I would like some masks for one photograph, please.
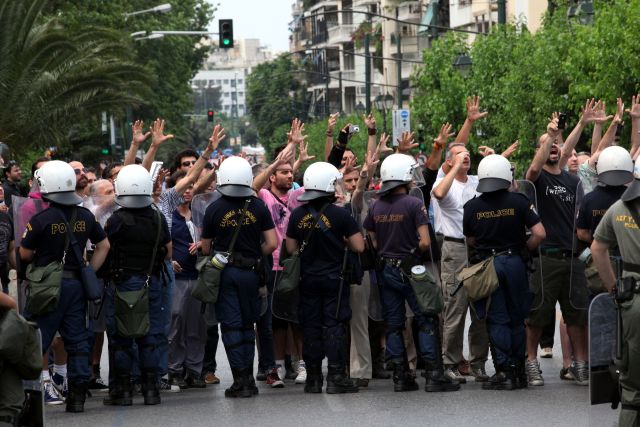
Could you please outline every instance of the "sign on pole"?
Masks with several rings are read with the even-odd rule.
[[[406,131],[410,131],[410,109],[393,109],[393,146],[397,146],[402,133]]]

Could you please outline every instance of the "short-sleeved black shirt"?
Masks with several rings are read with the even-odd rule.
[[[33,262],[36,266],[44,266],[54,261],[61,261],[64,253],[65,239],[67,233],[65,224],[71,221],[73,209],[77,212],[73,228],[74,235],[81,249],[85,248],[88,239],[95,245],[106,238],[106,234],[92,213],[84,207],[66,206],[52,203],[49,208],[33,216],[28,223],[22,239],[21,246],[27,249],[36,251]],[[67,270],[78,270],[80,265],[70,245],[63,267]]]
[[[589,230],[593,233],[604,215],[611,205],[620,199],[627,187],[623,186],[596,186],[593,191],[585,195],[584,199],[580,205],[576,228]]]
[[[546,231],[546,237],[541,246],[548,248],[552,247],[567,250],[572,250],[574,241],[574,219],[576,215],[576,196],[579,189],[579,178],[563,170],[557,175],[542,170],[535,183],[538,211]]]
[[[485,193],[480,196],[470,200],[464,205],[463,224],[463,234],[468,237],[475,237],[477,249],[503,251],[509,249],[520,251],[526,244],[526,228],[530,228],[540,222],[540,217],[536,214],[534,206],[524,194],[508,192],[506,189],[493,192]]]
[[[217,252],[226,252],[229,248],[235,229],[242,216],[245,198],[223,196],[209,205],[206,210],[203,223],[202,238],[207,239],[213,239],[213,250]],[[276,228],[269,211],[263,201],[252,196],[247,210],[247,214],[241,227],[234,248],[234,252],[248,258],[258,259],[262,257],[261,246],[262,232]]]
[[[398,194],[385,197],[378,200],[371,206],[363,224],[364,228],[375,233],[378,247],[378,254],[384,257],[401,259],[409,255],[418,247],[419,239],[417,228],[422,225],[427,225],[429,221],[424,203],[418,198],[405,194]]]
[[[307,244],[301,255],[301,264],[302,272],[306,274],[322,275],[337,274],[341,271],[344,252],[344,238],[348,238],[359,232],[359,227],[346,209],[331,204],[326,207],[322,214],[320,224],[315,220],[323,204],[312,202],[294,209],[290,217],[286,234],[287,238],[297,239],[299,246],[307,236],[311,227],[315,227]]]

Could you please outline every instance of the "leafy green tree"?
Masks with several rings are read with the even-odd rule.
[[[290,57],[282,55],[274,60],[257,65],[246,79],[246,92],[247,106],[260,140],[271,140],[279,126],[290,123],[294,117],[298,117],[304,109],[298,108],[301,97],[295,95],[301,86],[296,78],[297,67]]]
[[[0,138],[17,152],[26,152],[24,147],[41,148],[49,146],[64,146],[71,134],[75,123],[98,116],[102,110],[123,111],[126,105],[140,105],[144,97],[149,95],[149,86],[153,79],[142,67],[135,63],[120,33],[113,30],[86,26],[80,31],[71,32],[62,26],[59,20],[42,16],[46,0],[5,0],[0,8],[0,111]]]

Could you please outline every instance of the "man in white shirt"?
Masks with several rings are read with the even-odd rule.
[[[466,315],[469,305],[466,295],[463,291],[456,292],[452,297],[451,293],[459,286],[454,276],[467,262],[467,253],[462,226],[464,203],[478,195],[476,189],[478,182],[477,176],[467,174],[470,168],[470,155],[463,143],[451,143],[447,149],[446,158],[449,170],[444,177],[436,180],[432,193],[434,204],[439,212],[439,231],[445,236],[442,248],[441,279],[445,303],[443,315],[443,360],[446,368],[445,375],[458,382],[465,383],[467,379],[459,373],[458,366],[463,359],[463,339]],[[485,368],[488,352],[488,338],[484,321],[479,319],[472,310],[471,315],[471,324],[468,335],[471,373],[477,382],[489,380]]]

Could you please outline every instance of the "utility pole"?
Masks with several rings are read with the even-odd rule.
[[[498,12],[498,24],[502,25],[506,24],[506,0],[497,0]]]
[[[343,96],[342,77],[342,71],[339,71],[338,75],[339,79],[338,83],[339,85],[339,99],[340,101],[339,106],[339,110],[341,114],[343,111]]]
[[[366,32],[364,39],[365,70],[365,106],[366,114],[369,114],[371,111],[371,62],[369,45],[370,41],[370,36],[368,32]],[[371,22],[369,18],[368,20],[369,24]]]
[[[397,55],[398,61],[396,61],[397,73],[397,103],[398,109],[402,109],[402,54],[401,41],[400,24],[396,22],[396,39]],[[396,8],[396,18],[398,18],[400,9]]]

